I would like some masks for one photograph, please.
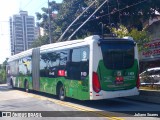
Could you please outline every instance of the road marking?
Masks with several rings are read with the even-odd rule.
[[[108,114],[102,113],[102,111],[93,111],[92,109],[84,108],[80,107],[76,105],[72,105],[69,103],[66,104],[62,102],[57,101],[59,102],[56,102],[57,104],[62,105],[73,108],[79,110],[83,111],[87,111],[98,115],[106,118],[110,120],[124,120],[124,119],[116,117],[112,117],[112,116]],[[52,101],[51,99],[50,101]],[[54,101],[54,100],[53,99],[53,101]]]
[[[122,118],[117,117],[113,116],[109,115],[111,114],[101,113],[104,111],[95,111],[94,109],[88,108],[84,106],[75,105],[75,104],[63,101],[58,100],[51,98],[49,98],[35,94],[31,93],[24,93],[35,98],[37,98],[43,100],[47,100],[63,106],[69,107],[77,110],[83,111],[90,112],[94,114],[99,115],[101,117],[108,118],[106,119],[113,120],[125,120]]]

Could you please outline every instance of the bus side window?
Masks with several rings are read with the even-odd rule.
[[[59,51],[59,67],[58,65],[57,73],[58,77],[66,77],[66,68],[69,54],[69,50],[61,50],[63,51]]]
[[[42,53],[44,54],[41,54],[40,59],[40,77],[47,77],[48,75],[48,71],[47,67],[48,57],[46,53]]]
[[[89,49],[88,47],[85,47],[81,48],[77,48],[70,50],[70,58],[68,62],[67,63],[67,68],[66,66],[67,72],[67,79],[76,80],[83,80],[88,76],[89,72]]]
[[[81,62],[80,55],[80,50],[81,49],[77,48],[75,49],[74,49],[70,51],[71,55],[70,61],[67,63],[67,79],[76,80],[80,80],[81,78],[80,65],[81,67],[80,62]]]
[[[48,71],[48,76],[46,77],[54,78],[58,77],[57,73],[59,66],[60,56],[60,52],[55,51],[53,52],[47,53],[48,59],[47,69]]]

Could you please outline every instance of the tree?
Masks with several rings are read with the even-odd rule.
[[[133,38],[136,42],[138,45],[139,51],[141,51],[145,49],[148,49],[144,47],[144,43],[146,43],[150,41],[150,36],[146,33],[148,32],[144,30],[140,31],[136,30],[138,29],[133,28],[129,31],[125,26],[121,25],[120,24],[119,28],[112,28],[112,32],[118,36],[120,38],[127,36],[129,36],[133,37]]]
[[[42,45],[49,44],[49,36],[47,35],[43,35],[45,36],[39,36],[38,39],[33,42],[32,47],[37,47]]]
[[[7,57],[6,59],[1,66],[0,73],[0,84],[2,84],[6,83],[6,67],[8,59]]]
[[[49,10],[48,8],[44,8],[43,6],[42,10],[43,12],[42,14],[38,12],[36,12],[37,20],[38,20],[42,21],[38,23],[38,26],[43,28],[48,35],[49,31],[49,18],[50,16],[51,26],[51,31],[52,31],[51,35],[53,36],[53,41],[51,42],[55,42],[54,39],[56,38],[56,34],[53,32],[57,32],[55,31],[56,29],[56,25],[55,21],[56,17],[55,11],[56,12],[59,10],[60,4],[55,2],[56,1],[51,1],[53,2],[49,2]],[[38,37],[37,41],[43,40],[41,38],[39,39]],[[35,41],[34,45],[34,47],[36,43]],[[46,43],[47,44],[48,44],[47,40]]]
[[[105,33],[110,33],[110,28],[114,26],[114,27],[118,28],[120,24],[125,26],[130,31],[134,28],[139,31],[143,31],[143,23],[150,18],[154,17],[155,15],[155,11],[156,11],[160,12],[160,2],[157,0],[152,1],[150,0],[127,0],[111,0],[103,6],[73,37],[72,39],[81,38],[88,35],[97,34],[101,34],[101,24],[103,24],[109,27],[105,27],[104,32]],[[76,17],[80,15],[85,8],[90,5],[93,0],[63,0],[62,4],[58,4],[54,1],[53,0],[50,4],[52,7],[51,12],[57,11],[57,15],[56,18],[51,17],[53,42],[54,42],[59,38],[61,34],[70,24]],[[64,41],[65,40],[89,17],[104,1],[104,0],[98,0],[84,15],[80,17],[78,21],[73,25],[64,37]],[[43,22],[40,22],[40,26],[44,28],[47,32],[48,30],[48,10],[47,8],[43,8],[41,9],[45,12],[42,14],[37,13],[37,18]]]
[[[111,28],[111,30],[115,35],[116,33],[117,37],[121,38],[127,36],[129,33],[128,29],[126,27],[122,25],[120,25],[119,28],[114,28],[116,27]]]
[[[138,30],[134,28],[129,32],[128,36],[129,36],[133,37],[135,41],[136,41],[138,45],[139,51],[141,51],[148,48],[144,47],[144,44],[149,42],[151,39],[148,33],[146,33],[148,32],[144,30],[142,31],[138,31]]]

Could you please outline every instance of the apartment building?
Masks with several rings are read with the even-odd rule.
[[[27,11],[20,11],[19,14],[14,15],[11,17],[10,18],[10,37],[11,43],[10,41],[11,45],[11,54],[13,55],[21,52],[31,48],[32,46],[33,41],[34,41],[36,36],[35,33],[35,23],[34,16],[29,16]]]

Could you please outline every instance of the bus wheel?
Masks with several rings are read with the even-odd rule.
[[[63,85],[60,85],[59,88],[58,95],[60,100],[63,100],[61,101],[65,100],[65,90]]]
[[[25,91],[28,92],[29,92],[29,84],[27,80],[26,79],[25,86]]]

